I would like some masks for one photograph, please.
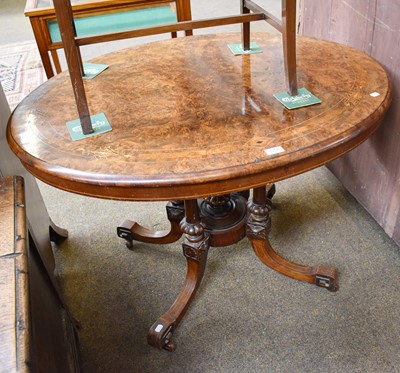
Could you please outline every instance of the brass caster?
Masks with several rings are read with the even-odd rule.
[[[170,340],[163,346],[163,349],[170,352],[174,352],[176,349],[176,343]]]
[[[338,290],[337,279],[337,269],[334,267],[322,265],[317,266],[317,272],[315,278],[315,284],[320,287],[323,287],[332,292],[334,292]]]

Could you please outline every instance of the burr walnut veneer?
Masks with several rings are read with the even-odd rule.
[[[183,289],[170,309],[155,322],[148,335],[149,343],[159,348],[174,349],[171,335],[186,311],[198,288],[204,271],[209,246],[226,246],[247,236],[261,261],[282,274],[334,290],[336,286],[336,269],[325,265],[305,266],[287,261],[274,251],[269,243],[270,211],[266,186],[325,164],[358,146],[377,129],[391,100],[390,82],[383,68],[375,61],[359,51],[335,43],[303,37],[297,39],[297,86],[306,88],[322,100],[321,104],[288,111],[272,95],[285,90],[281,36],[252,33],[251,40],[257,42],[264,52],[258,54],[233,56],[226,44],[240,42],[241,34],[220,34],[167,40],[116,52],[97,58],[93,62],[110,64],[109,68],[94,79],[84,81],[91,114],[105,112],[113,131],[75,142],[71,141],[65,122],[78,117],[69,77],[63,73],[51,79],[33,92],[17,107],[9,123],[7,136],[12,149],[31,173],[46,183],[71,192],[100,198],[140,201],[166,200],[171,229],[167,232],[152,232],[133,222],[125,221],[117,230],[131,248],[133,240],[155,243],[174,242],[184,233],[183,251],[188,263],[188,271]],[[249,189],[253,189],[253,197],[249,199]]]

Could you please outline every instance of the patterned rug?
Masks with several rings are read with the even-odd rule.
[[[46,78],[38,50],[35,42],[28,42],[11,44],[0,46],[0,80],[8,102],[10,106],[11,110],[27,95],[46,80]]]

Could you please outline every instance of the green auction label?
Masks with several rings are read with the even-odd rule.
[[[321,103],[321,100],[315,96],[305,88],[300,88],[297,95],[292,96],[287,92],[283,92],[272,95],[287,108],[290,109],[294,109],[298,108],[317,104]]]
[[[95,136],[112,130],[112,128],[106,117],[104,113],[100,113],[95,115],[90,116],[91,122],[94,132],[86,135],[83,132],[81,125],[80,119],[73,120],[66,123],[68,130],[73,141],[80,140],[89,137]]]
[[[240,55],[247,54],[260,53],[263,51],[262,50],[258,45],[256,42],[250,42],[250,50],[244,50],[242,46],[242,44],[228,44],[228,46],[231,51],[234,55]]]

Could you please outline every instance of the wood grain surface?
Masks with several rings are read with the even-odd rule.
[[[105,113],[113,129],[107,133],[75,142],[71,141],[65,122],[78,118],[69,77],[64,73],[52,78],[27,97],[15,110],[9,123],[7,137],[12,149],[31,173],[48,184],[76,193],[111,199],[144,200],[188,199],[243,190],[281,180],[325,164],[359,145],[376,130],[391,100],[391,88],[386,72],[376,61],[356,50],[339,44],[301,36],[297,41],[297,59],[299,88],[305,87],[322,100],[322,104],[288,111],[272,95],[285,90],[281,39],[280,35],[252,34],[252,39],[263,49],[263,53],[234,57],[226,44],[240,42],[241,34],[220,34],[168,40],[131,48],[99,57],[92,62],[110,64],[109,68],[94,79],[85,81],[91,114]],[[282,146],[284,152],[268,155],[266,150]],[[370,96],[374,92],[380,93],[377,97]]]
[[[302,19],[300,30],[304,35],[327,39],[348,45],[366,53],[381,63],[387,71],[393,84],[393,102],[399,102],[400,96],[400,31],[399,26],[400,2],[387,0],[368,0],[364,1],[356,0],[347,1],[341,0],[327,0],[322,2],[318,0],[302,0]],[[377,133],[368,142],[358,149],[330,165],[330,169],[361,204],[365,207],[396,243],[400,246],[400,149],[399,145],[400,137],[400,104],[391,106],[383,124]]]
[[[28,278],[27,237],[23,181],[21,177],[0,178],[0,214],[1,218],[0,231],[0,292],[1,296],[0,301],[1,316],[0,323],[0,372],[30,372],[30,324]]]

